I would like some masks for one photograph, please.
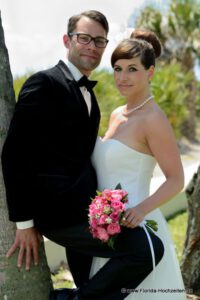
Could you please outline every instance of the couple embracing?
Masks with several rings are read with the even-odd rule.
[[[67,260],[77,288],[71,290],[63,289],[50,292],[49,300],[80,299],[86,300],[155,299],[172,299],[181,300],[186,299],[179,267],[165,221],[158,207],[167,201],[183,188],[183,171],[179,153],[172,130],[166,117],[154,100],[150,87],[155,68],[155,59],[161,54],[161,45],[155,34],[144,30],[135,30],[129,39],[122,40],[112,54],[111,61],[117,88],[126,100],[126,104],[115,109],[111,115],[108,130],[103,138],[97,137],[100,119],[100,111],[93,90],[96,82],[88,80],[89,75],[99,64],[108,41],[107,36],[109,28],[107,20],[101,12],[91,10],[71,17],[68,23],[67,33],[63,38],[67,53],[66,61],[60,61],[55,67],[32,75],[22,87],[2,153],[2,162],[10,220],[16,223],[16,239],[7,254],[8,258],[19,248],[17,266],[21,267],[24,259],[26,269],[30,270],[31,262],[39,263],[38,244],[42,235],[66,248]],[[118,183],[127,191],[129,200],[125,212],[122,230],[117,239],[113,249],[93,238],[88,229],[88,207],[97,190],[114,189]],[[167,179],[152,195],[148,195],[152,174],[157,161]],[[158,224],[158,233],[146,232],[141,224],[147,218],[154,219]],[[173,288],[182,291],[172,293]]]

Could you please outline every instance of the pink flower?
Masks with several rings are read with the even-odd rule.
[[[119,190],[114,190],[115,194],[116,194],[121,197],[120,201],[121,199],[121,202],[126,203],[124,202],[128,202],[128,196],[127,198],[128,194],[126,191],[122,190],[117,189]]]
[[[119,212],[117,211],[115,211],[111,213],[110,216],[110,217],[114,222],[119,221],[120,217]]]
[[[104,189],[106,190],[102,191],[102,196],[107,199],[111,197],[112,195],[112,190],[108,189]]]
[[[117,190],[119,194],[123,197],[127,196],[129,194],[127,192],[121,189],[122,190]]]
[[[96,213],[97,211],[96,206],[93,204],[91,204],[89,208],[89,212],[91,216],[92,215]]]
[[[103,207],[99,204],[97,206],[96,203],[92,203],[89,208],[89,214],[91,215],[95,215],[103,213],[102,212]]]
[[[107,228],[107,232],[109,235],[113,235],[117,234],[121,232],[120,225],[117,223],[112,223],[108,225]]]
[[[91,219],[90,220],[90,226],[95,229],[98,225],[98,220],[94,218],[93,218]]]
[[[93,237],[94,238],[98,239],[107,244],[114,249],[114,244],[116,236],[121,232],[120,222],[124,214],[125,208],[125,203],[128,202],[128,196],[127,192],[121,189],[121,185],[119,183],[115,190],[107,189],[101,192],[97,191],[97,195],[92,201],[89,207],[89,215],[88,213],[90,227],[90,231]],[[153,220],[147,220],[150,222],[145,226],[151,227],[154,231],[155,229],[156,222]]]
[[[115,191],[112,193],[112,200],[121,201],[122,200],[122,196],[118,193]]]
[[[110,214],[112,211],[111,206],[107,204],[105,205],[104,205],[103,209],[103,213],[108,214]]]
[[[93,199],[89,207],[89,217],[90,231],[93,237],[98,239],[106,243],[113,248],[114,246],[114,235],[120,234],[121,229],[119,224],[122,216],[125,209],[125,205],[124,203],[128,201],[127,198],[127,192],[120,189],[110,190],[112,189],[106,189],[101,192],[97,192],[97,196]]]
[[[107,242],[109,240],[109,236],[106,230],[107,229],[105,229],[101,227],[97,227],[96,230],[98,238],[104,242]]]
[[[111,202],[111,207],[112,207],[119,212],[119,211],[123,211],[125,208],[124,204],[120,201],[114,200]]]
[[[106,220],[108,217],[108,215],[106,214],[102,214],[104,215],[101,215],[99,222],[99,224],[104,225],[102,224],[106,224]]]

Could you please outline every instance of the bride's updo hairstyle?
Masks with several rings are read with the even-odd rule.
[[[153,48],[155,53],[155,57],[158,58],[161,54],[162,49],[160,40],[159,39],[154,32],[148,30],[142,29],[136,29],[131,33],[130,38],[132,38],[141,39],[146,41],[151,44]]]
[[[135,37],[132,36],[136,31],[134,31],[131,35],[131,38],[127,39],[125,39],[119,43],[112,54],[111,59],[111,64],[113,68],[117,60],[124,59],[131,59],[136,57],[140,57],[141,62],[145,69],[149,69],[151,65],[155,66],[155,59],[160,56],[161,52],[161,45],[159,40],[154,33],[150,32],[144,31],[143,30],[144,34],[139,34]],[[146,33],[147,37],[148,35],[148,40],[144,37]]]

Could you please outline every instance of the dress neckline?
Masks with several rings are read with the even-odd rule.
[[[124,143],[119,140],[111,138],[109,138],[103,141],[101,137],[99,137],[100,141],[103,143],[111,141],[115,142],[134,152],[140,155],[143,155],[148,157],[154,160],[156,159],[152,156],[152,155],[144,153],[134,149],[134,148],[131,147]]]

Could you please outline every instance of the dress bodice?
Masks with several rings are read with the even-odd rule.
[[[127,207],[131,207],[134,206],[142,201],[149,195],[150,183],[156,162],[154,158],[150,155],[139,152],[119,141],[114,139],[109,139],[103,142],[101,138],[98,138],[96,142],[95,148],[92,157],[92,162],[96,171],[97,175],[98,186],[98,190],[101,191],[106,188],[115,188],[118,183],[120,183],[123,189],[127,191],[129,200]]]

